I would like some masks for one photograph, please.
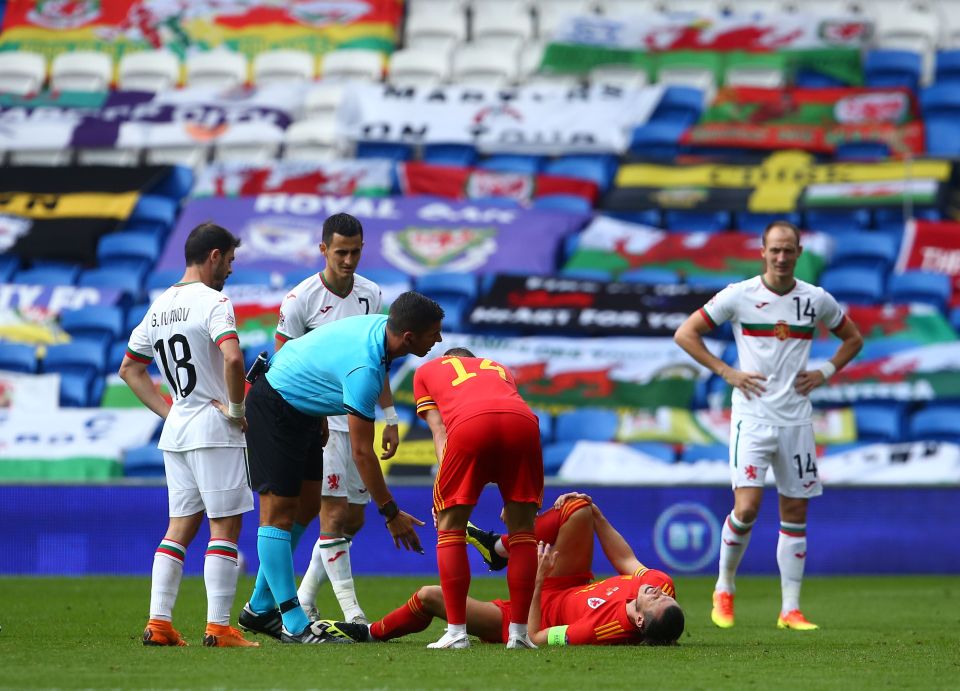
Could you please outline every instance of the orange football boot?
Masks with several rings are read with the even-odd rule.
[[[221,625],[208,622],[203,639],[203,645],[207,647],[260,647],[259,642],[245,640],[241,631],[228,625]]]
[[[150,619],[143,633],[142,641],[145,646],[188,646],[187,642],[183,639],[182,635],[172,626],[171,622],[157,619]]]
[[[785,614],[781,613],[777,621],[777,629],[788,629],[804,631],[816,630],[820,627],[812,623],[807,620],[799,609],[795,609]]]
[[[711,612],[711,619],[716,626],[722,628],[732,628],[734,625],[734,594],[716,590],[713,594],[713,608]]]

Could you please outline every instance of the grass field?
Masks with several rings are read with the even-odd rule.
[[[532,651],[507,651],[498,645],[477,644],[465,651],[427,651],[423,645],[439,637],[443,625],[437,622],[423,634],[388,643],[344,646],[284,646],[261,636],[262,649],[205,649],[200,644],[206,607],[201,579],[185,578],[174,621],[192,645],[188,648],[144,648],[140,640],[150,593],[147,578],[0,578],[0,688],[351,688],[562,689],[635,688],[658,689],[960,689],[960,579],[945,577],[852,578],[807,578],[804,588],[805,613],[823,627],[817,632],[778,631],[774,626],[779,604],[779,582],[773,578],[739,578],[737,627],[723,632],[709,623],[710,578],[679,578],[676,585],[688,619],[681,646],[673,648],[551,648]],[[403,602],[422,580],[406,578],[359,578],[358,591],[369,615],[381,615]],[[505,596],[504,580],[478,577],[473,580],[471,594],[485,598]],[[321,596],[321,612],[328,615],[339,612],[328,586]],[[241,581],[237,610],[253,584],[249,578]]]

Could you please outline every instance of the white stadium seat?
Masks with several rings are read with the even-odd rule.
[[[313,55],[307,51],[287,49],[280,49],[261,52],[253,60],[253,81],[258,86],[279,83],[296,83],[314,80],[316,73],[316,61]]]
[[[782,69],[757,65],[745,65],[729,66],[725,73],[725,85],[734,87],[782,88],[785,84],[785,76]]]
[[[323,55],[321,61],[321,77],[326,80],[354,80],[381,81],[383,73],[383,54],[378,51],[361,49],[343,49],[328,52]]]
[[[113,62],[108,54],[97,51],[72,51],[59,54],[54,59],[51,66],[51,89],[58,91],[69,91],[96,92],[108,90],[112,81]]]
[[[412,14],[407,20],[405,34],[405,42],[407,47],[414,47],[433,50],[439,52],[448,52],[459,42],[467,41],[467,27],[466,16],[462,14],[450,16],[439,13],[422,12]]]
[[[452,69],[452,79],[454,83],[476,86],[503,87],[514,83],[518,76],[518,60],[516,55],[499,50],[467,44],[458,47],[453,56]]]
[[[717,0],[670,0],[670,2],[663,2],[664,8],[672,12],[693,13],[703,15],[710,15],[719,12],[721,3]]]
[[[766,15],[778,14],[781,10],[777,0],[727,0],[719,4],[720,10],[729,13],[743,14],[751,15],[753,14]]]
[[[533,20],[529,6],[526,2],[514,0],[490,0],[474,5],[472,24],[472,38],[474,43],[506,51],[518,51],[524,42],[533,38],[534,34]]]
[[[280,127],[266,125],[262,123],[235,123],[222,135],[215,140],[213,155],[216,161],[239,161],[253,163],[268,163],[278,159],[281,145],[284,140],[284,130]]]
[[[590,0],[541,0],[536,6],[537,20],[537,34],[542,39],[549,39],[557,28],[568,18],[572,16],[588,15],[593,13],[595,6]]]
[[[38,149],[10,151],[10,161],[11,165],[22,165],[26,166],[30,165],[41,166],[65,166],[70,164],[73,159],[73,150],[68,147],[56,149]]]
[[[210,156],[210,146],[199,145],[167,146],[156,146],[148,148],[145,153],[146,164],[159,165],[182,165],[196,169],[205,166]]]
[[[299,119],[307,120],[322,116],[332,115],[338,107],[343,97],[344,87],[343,83],[321,81],[310,86],[305,94],[303,104],[303,111]]]
[[[245,55],[225,49],[217,49],[212,51],[190,54],[186,61],[186,85],[191,86],[206,86],[221,89],[229,89],[244,85],[247,81],[248,71],[248,64]]]
[[[658,69],[657,82],[664,85],[689,86],[703,91],[707,103],[712,102],[717,89],[714,72],[704,66],[693,64],[675,64],[663,65]]]
[[[540,41],[531,41],[526,44],[521,51],[519,59],[519,71],[518,80],[521,84],[537,86],[552,86],[573,87],[582,83],[579,76],[567,74],[537,73],[544,51],[544,44]]]
[[[176,87],[181,82],[181,65],[178,57],[173,53],[167,50],[150,50],[124,54],[120,61],[118,71],[118,88],[128,90],[138,90],[156,92]]]
[[[6,51],[0,53],[0,93],[9,93],[19,95],[24,95],[36,93],[40,91],[46,79],[46,61],[43,55],[26,51]]]
[[[899,2],[895,3],[879,3],[876,7],[877,13],[874,46],[881,49],[901,50],[919,53],[923,59],[923,82],[928,84],[933,75],[935,53],[944,23],[934,7],[913,2]]]
[[[646,71],[630,65],[607,64],[599,66],[592,69],[589,74],[589,79],[592,84],[601,84],[619,87],[625,89],[639,89],[649,84],[649,78]]]
[[[626,16],[647,14],[660,12],[662,8],[661,3],[657,0],[603,0],[600,4],[601,13],[606,16],[615,18]]]
[[[322,118],[301,121],[291,124],[285,132],[284,145],[284,158],[290,160],[330,160],[339,158],[346,152],[340,151],[339,142],[343,141],[337,134],[336,122],[331,118]]]
[[[391,84],[407,86],[435,86],[448,80],[450,75],[450,66],[449,61],[446,57],[427,50],[419,50],[415,48],[396,50],[391,56],[388,71],[388,80]]]
[[[106,147],[100,148],[77,149],[77,163],[81,165],[137,166],[140,162],[142,153],[141,148],[113,148]]]

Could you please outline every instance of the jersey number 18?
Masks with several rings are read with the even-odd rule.
[[[173,393],[179,398],[183,398],[189,395],[194,389],[197,383],[196,369],[190,361],[191,353],[188,341],[182,334],[176,334],[167,339],[166,346],[161,338],[153,346],[159,357],[164,373]],[[168,360],[168,352],[174,366],[172,371]],[[181,373],[185,373],[186,382],[182,382]]]

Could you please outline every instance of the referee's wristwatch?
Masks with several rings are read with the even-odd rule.
[[[378,513],[384,517],[386,522],[388,523],[398,515],[400,511],[398,506],[395,500],[391,498],[388,502],[378,508]]]

